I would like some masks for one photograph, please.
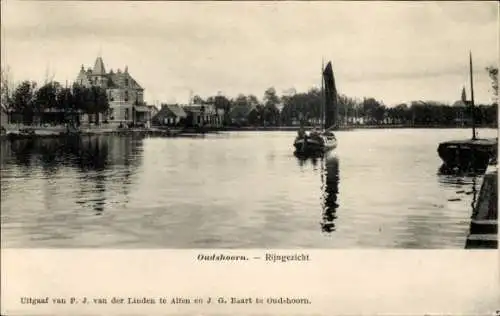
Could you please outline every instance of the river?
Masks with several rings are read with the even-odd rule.
[[[470,129],[365,129],[336,133],[340,146],[325,158],[300,160],[291,152],[295,132],[230,132],[194,138],[146,138],[130,136],[86,136],[79,139],[47,139],[32,141],[1,141],[1,226],[2,247],[37,248],[345,248],[418,248],[423,249],[464,248],[470,221],[472,201],[481,183],[481,176],[446,176],[437,174],[441,163],[436,151],[439,141],[470,137]],[[496,137],[497,129],[479,129],[479,137]]]

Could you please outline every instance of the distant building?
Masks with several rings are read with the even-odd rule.
[[[173,126],[183,124],[185,119],[186,119],[187,115],[183,108],[176,104],[172,105],[162,104],[161,108],[157,114],[153,116],[152,121],[154,125],[164,125]]]
[[[131,122],[136,123],[148,120],[149,113],[149,109],[144,103],[144,90],[130,74],[126,65],[123,72],[119,69],[115,72],[112,70],[106,72],[102,57],[97,57],[93,69],[89,68],[86,71],[83,64],[75,81],[75,83],[86,87],[99,86],[106,90],[110,106],[111,112],[109,115],[109,121],[114,122]]]
[[[251,114],[256,113],[257,110],[255,105],[243,104],[241,105],[237,105],[231,108],[229,115],[231,122],[231,123],[241,125],[247,125],[251,120],[252,122],[251,115]]]
[[[197,104],[195,105],[186,105],[182,107],[187,115],[186,122],[188,126],[205,126],[220,127],[223,123],[224,113],[223,109],[218,109],[212,104]]]
[[[466,115],[466,109],[470,104],[470,102],[466,100],[456,100],[458,101],[454,102],[452,106],[458,109],[457,113],[457,117],[453,120],[457,125],[462,126],[471,125],[472,123],[472,119]]]
[[[158,108],[154,105],[149,105],[147,106],[151,117],[152,118],[159,112]]]

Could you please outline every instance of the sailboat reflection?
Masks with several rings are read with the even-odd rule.
[[[335,221],[337,217],[336,213],[338,206],[337,199],[339,191],[339,160],[336,155],[329,153],[325,153],[312,157],[308,156],[308,157],[297,155],[296,156],[301,167],[309,160],[314,167],[320,162],[321,174],[321,197],[322,217],[320,223],[322,232],[331,233],[335,231]]]
[[[323,212],[322,216],[321,227],[323,232],[331,233],[335,230],[335,226],[334,222],[337,217],[336,212],[338,207],[337,200],[339,185],[339,159],[335,156],[329,156],[323,158],[321,162],[322,164],[322,173],[321,177],[322,181],[322,190],[323,194],[322,203],[322,208]]]

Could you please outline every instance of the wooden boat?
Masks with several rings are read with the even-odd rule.
[[[438,154],[443,161],[447,169],[454,168],[466,169],[485,170],[490,163],[496,163],[498,139],[476,139],[456,140],[444,142],[438,145]]]
[[[332,130],[336,127],[338,109],[337,104],[337,94],[333,72],[331,62],[328,63],[324,70],[322,66],[322,89],[323,95],[322,114],[324,119],[321,130],[315,129],[306,132],[303,127],[299,129],[298,134],[293,143],[296,154],[314,154],[320,152],[327,152],[337,148],[337,140]],[[323,82],[325,85],[325,89],[323,89]]]
[[[437,151],[444,164],[442,168],[446,169],[477,170],[481,171],[486,169],[488,165],[497,162],[497,154],[498,138],[482,139],[477,138],[475,126],[474,107],[473,71],[472,62],[472,56],[470,53],[470,67],[471,101],[466,101],[465,87],[462,92],[462,100],[464,103],[472,108],[472,138],[469,139],[446,141],[439,144]]]

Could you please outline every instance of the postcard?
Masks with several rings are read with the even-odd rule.
[[[1,315],[500,315],[498,263],[498,6],[495,2],[189,1],[3,1],[1,32]]]

